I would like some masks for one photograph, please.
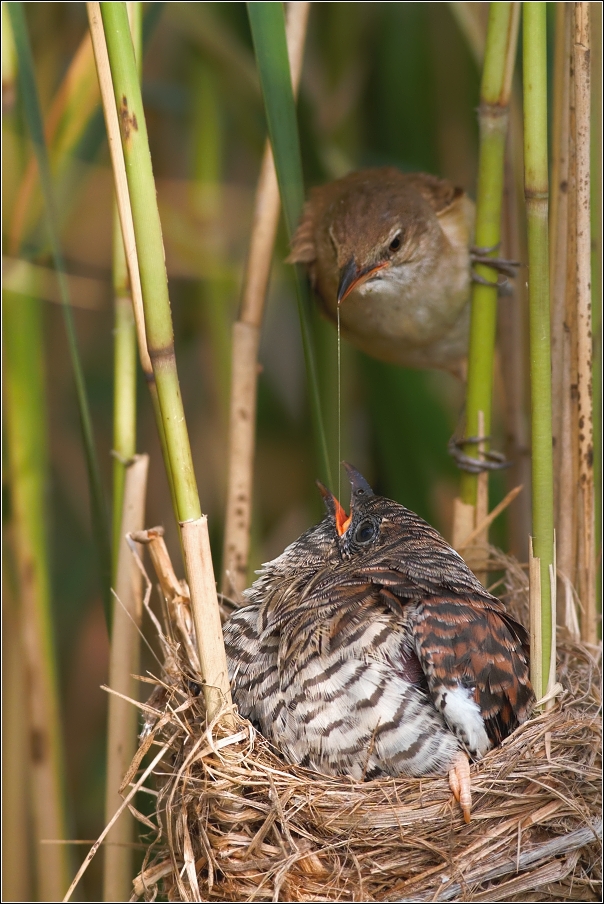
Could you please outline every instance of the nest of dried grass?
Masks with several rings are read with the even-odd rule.
[[[195,682],[196,668],[184,651],[192,645],[162,638],[167,655],[164,674],[146,709],[150,719],[133,771],[153,744],[166,745],[166,753],[155,769],[158,831],[149,846],[143,869],[134,884],[136,897],[152,900],[159,894],[171,901],[562,901],[600,900],[601,799],[599,677],[597,651],[566,638],[559,646],[558,677],[561,687],[552,708],[535,716],[472,769],[473,807],[471,823],[466,826],[445,777],[382,779],[364,783],[324,776],[283,762],[276,750],[247,723],[236,716],[236,731],[226,729],[219,719],[207,726],[202,696]],[[518,564],[493,550],[489,566],[503,573],[497,591],[519,618],[526,621],[527,579]],[[175,603],[186,607],[185,596]],[[180,624],[189,621],[180,611]]]

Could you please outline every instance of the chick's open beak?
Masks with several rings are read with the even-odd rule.
[[[345,511],[337,499],[320,481],[316,481],[318,487],[329,511],[332,515],[334,519],[337,532],[339,536],[343,535],[350,524],[351,516],[347,516]]]

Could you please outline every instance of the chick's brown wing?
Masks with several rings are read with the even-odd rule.
[[[441,696],[445,689],[467,688],[479,708],[490,740],[497,744],[529,717],[535,697],[530,684],[526,631],[508,615],[499,611],[484,600],[447,597],[431,597],[421,601],[410,615],[410,629],[413,635],[415,648],[433,696]]]

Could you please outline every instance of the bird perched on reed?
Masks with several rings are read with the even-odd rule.
[[[458,555],[432,527],[401,504],[374,494],[362,476],[347,464],[352,490],[350,517],[324,487],[327,516],[288,547],[276,560],[264,565],[247,595],[247,603],[225,624],[224,635],[234,700],[243,716],[251,720],[288,760],[328,774],[350,775],[358,779],[400,775],[415,776],[449,771],[450,783],[468,821],[471,805],[468,756],[477,760],[529,717],[534,697],[529,681],[527,632],[507,614],[502,603],[488,593]]]
[[[312,190],[292,242],[288,262],[305,264],[313,287],[326,317],[336,324],[339,315],[342,335],[365,353],[380,360],[406,367],[444,369],[464,381],[466,376],[470,318],[470,289],[472,280],[486,282],[471,270],[472,263],[487,263],[505,276],[513,276],[518,263],[491,256],[494,249],[473,248],[475,206],[464,190],[449,181],[424,173],[403,173],[391,166],[358,171]],[[500,453],[488,452],[483,463],[465,455],[456,437],[448,446],[459,467],[473,472],[503,467],[506,463]]]
[[[288,262],[305,264],[324,313],[335,323],[339,306],[342,332],[349,341],[373,357],[407,367],[446,369],[461,377],[468,343],[470,283],[470,248],[474,224],[474,205],[465,192],[448,181],[426,174],[404,174],[392,166],[359,171],[312,190],[291,245]]]

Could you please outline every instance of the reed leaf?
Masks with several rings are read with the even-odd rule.
[[[252,2],[247,5],[270,137],[288,239],[292,238],[300,217],[304,200],[304,186],[296,112],[287,49],[283,4],[268,2]],[[322,412],[317,369],[308,309],[308,296],[305,283],[296,268],[295,277],[296,293],[317,451],[323,478],[329,485],[333,485]]]

